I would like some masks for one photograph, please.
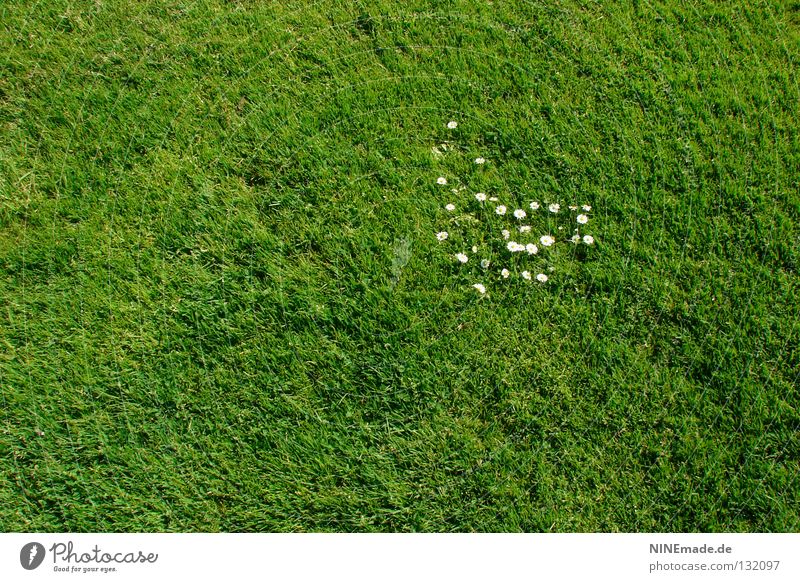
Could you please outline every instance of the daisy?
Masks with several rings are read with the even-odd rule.
[[[531,276],[530,272],[526,271],[523,271],[521,274],[524,279],[529,281],[531,280]]]
[[[485,163],[485,159],[483,157],[479,157],[474,160],[475,164],[481,165]]]
[[[590,235],[584,235],[583,238],[583,242],[588,245],[592,245],[594,242],[594,238]]]
[[[445,185],[448,183],[446,178],[444,177],[441,177],[437,178],[437,184],[441,185]]]
[[[530,208],[533,210],[537,210],[540,208],[540,204],[537,202],[535,201],[530,203]]]
[[[450,211],[454,211],[456,208],[454,204],[450,203],[445,206],[446,210]]]
[[[473,254],[477,253],[478,251],[478,247],[474,245],[473,245],[471,249]]]
[[[558,213],[560,209],[560,205],[557,203],[553,203],[549,204],[548,208],[551,213]]]
[[[483,269],[488,269],[491,263],[488,259],[485,259],[481,260],[480,264]]]
[[[581,238],[580,235],[576,234],[572,236],[570,240],[571,242],[576,244],[580,242]]]
[[[475,194],[475,198],[480,202],[482,202],[486,201],[487,197],[485,193],[481,192]]]
[[[509,270],[504,268],[501,272],[501,276],[504,278],[508,278],[510,276],[510,272]]]
[[[458,261],[462,263],[462,264],[468,262],[468,258],[466,254],[462,253],[459,253],[455,255]]]
[[[577,222],[580,224],[584,224],[588,223],[588,217],[584,214],[579,214],[577,217]]]
[[[513,214],[515,218],[520,219],[520,220],[526,217],[527,216],[524,210],[520,209],[516,209]]]
[[[538,248],[535,244],[531,243],[528,243],[525,247],[526,250],[528,254],[537,254],[538,252]]]
[[[510,241],[507,245],[507,249],[511,252],[519,252],[525,250],[525,246],[521,244],[514,241]]]
[[[447,123],[447,128],[449,129],[453,129],[457,128],[458,124],[456,121],[451,121]]]
[[[531,228],[532,227],[528,225],[524,225],[519,227],[519,232],[521,233],[525,233],[530,232]]]
[[[540,243],[544,246],[548,247],[555,243],[555,239],[551,236],[549,235],[545,235],[540,238]]]
[[[448,236],[448,232],[444,231],[436,233],[436,237],[439,241],[443,241],[447,239],[449,235]]]
[[[547,282],[548,278],[548,276],[542,273],[541,273],[536,276],[536,277],[539,282],[543,283]]]
[[[486,290],[485,286],[479,283],[478,283],[471,285],[481,294],[485,294]]]
[[[578,207],[574,205],[570,205],[569,208],[572,212],[573,211],[577,210]]]
[[[502,235],[504,240],[508,240],[510,236],[510,232],[507,230],[502,230]]]
[[[591,208],[593,208],[589,205],[584,205],[583,204],[582,209],[587,212],[591,211]]]
[[[500,205],[496,207],[495,212],[499,215],[505,215],[507,210],[506,206],[502,205]]]

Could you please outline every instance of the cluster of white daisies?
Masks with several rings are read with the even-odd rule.
[[[480,246],[471,244],[472,258],[466,249],[455,249],[451,255],[458,264],[467,265],[472,260],[480,265],[480,275],[483,279],[494,278],[498,280],[513,279],[512,274],[519,273],[518,277],[524,282],[548,283],[549,277],[543,271],[553,272],[554,267],[541,267],[543,255],[552,251],[555,244],[566,243],[574,245],[595,245],[594,237],[583,232],[590,220],[591,206],[587,204],[577,205],[568,205],[565,212],[560,203],[531,201],[522,208],[511,209],[496,196],[490,196],[483,192],[477,192],[464,198],[466,186],[449,190],[455,198],[443,206],[453,225],[481,223],[476,216],[485,217],[490,229],[489,237],[481,236],[484,242]],[[436,233],[437,240],[441,243],[453,242],[454,238],[446,229]],[[488,293],[484,282],[476,282],[471,286],[481,295]],[[436,181],[438,186],[446,186],[450,183],[445,176],[439,176]],[[476,165],[483,165],[487,162],[482,156],[474,159]],[[459,125],[455,120],[447,123],[447,129],[454,129]],[[458,244],[464,244],[467,238],[460,234]],[[500,267],[497,271],[493,259],[496,255],[500,257],[497,261]],[[539,259],[540,268],[534,269],[535,259]],[[565,229],[571,236],[564,236]]]

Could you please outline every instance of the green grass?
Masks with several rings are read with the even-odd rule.
[[[0,11],[0,531],[800,531],[800,161],[799,100],[800,6],[795,2],[446,2],[264,2],[253,0],[49,1],[9,0]],[[452,140],[459,155],[488,158],[485,176],[461,166],[461,179],[525,198],[592,204],[596,248],[546,285],[497,285],[481,299],[445,258],[435,238],[446,200],[434,182],[444,166],[430,151],[441,140]]]

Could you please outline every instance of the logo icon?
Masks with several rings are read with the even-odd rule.
[[[20,552],[20,562],[23,568],[27,570],[33,570],[40,566],[45,557],[45,549],[43,545],[37,542],[30,542],[23,546]]]

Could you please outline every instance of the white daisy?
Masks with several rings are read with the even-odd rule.
[[[501,276],[504,278],[508,278],[510,276],[510,272],[509,270],[504,268],[501,272]]]
[[[447,123],[447,128],[449,129],[453,129],[457,128],[458,124],[456,121],[451,121]]]
[[[445,206],[445,209],[449,211],[454,211],[456,208],[454,204],[450,203]]]
[[[551,236],[549,235],[545,235],[540,238],[540,243],[544,246],[548,247],[555,243],[555,239]]]
[[[581,238],[580,235],[576,234],[572,236],[570,240],[571,242],[576,244],[580,242]]]
[[[446,178],[444,177],[438,177],[437,180],[437,184],[441,185],[445,185],[448,183]]]
[[[551,213],[558,213],[560,209],[560,205],[557,203],[553,203],[549,204],[548,208]]]
[[[511,252],[520,252],[524,250],[525,250],[525,246],[521,244],[514,241],[510,241],[507,245],[507,249]]]
[[[486,290],[485,286],[479,283],[478,283],[471,285],[481,294],[485,294]]]
[[[584,205],[583,204],[582,209],[587,212],[591,211],[592,207],[589,205]]]
[[[485,193],[481,192],[475,194],[475,198],[480,202],[482,202],[486,201],[487,197]]]
[[[529,281],[531,280],[531,276],[530,272],[526,271],[523,271],[521,274],[524,279]]]
[[[592,245],[594,242],[594,238],[590,235],[584,235],[583,238],[583,242],[588,245]]]
[[[572,212],[573,211],[577,210],[578,207],[574,205],[570,205],[569,208]]]
[[[499,215],[505,215],[507,210],[506,206],[502,205],[498,205],[495,210],[495,212]]]
[[[455,255],[458,261],[462,263],[467,263],[468,261],[468,256],[463,253],[459,253]]]
[[[577,222],[580,224],[584,224],[588,223],[588,217],[584,214],[579,214],[577,217]]]
[[[533,210],[537,210],[540,208],[540,204],[537,202],[535,201],[530,203],[530,208]]]
[[[510,236],[510,232],[507,230],[502,230],[502,235],[504,240],[508,240]]]
[[[477,253],[478,251],[478,247],[474,245],[473,245],[471,249],[473,254]]]
[[[474,160],[475,164],[481,165],[485,163],[485,159],[483,157],[479,157]]]
[[[516,209],[513,214],[515,218],[520,219],[520,220],[526,217],[527,216],[524,210],[520,209]]]
[[[548,280],[548,276],[542,273],[541,273],[536,276],[536,277],[538,281],[543,283],[547,281]]]
[[[447,231],[443,231],[436,234],[436,238],[440,241],[443,241],[447,239],[449,235]]]
[[[483,269],[488,269],[491,263],[488,259],[485,259],[481,260],[480,264]]]
[[[524,225],[519,227],[519,232],[521,233],[525,233],[530,232],[531,228],[531,226],[529,225]]]
[[[531,243],[528,243],[525,247],[526,250],[528,254],[537,254],[538,252],[538,248],[535,244]]]

